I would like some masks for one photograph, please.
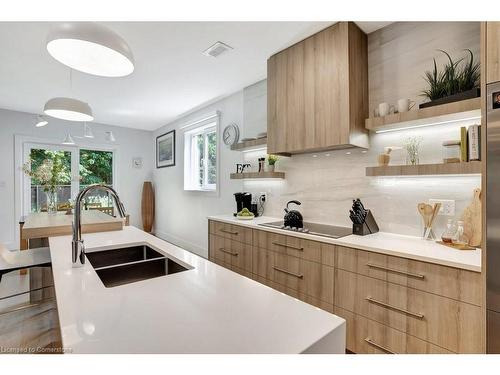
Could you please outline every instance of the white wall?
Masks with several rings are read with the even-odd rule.
[[[35,115],[21,112],[0,109],[0,229],[0,243],[4,244],[9,248],[18,248],[19,240],[15,237],[19,219],[15,211],[15,150],[15,135],[20,135],[53,140],[59,144],[68,130],[73,135],[83,135],[83,125],[79,123],[69,122],[50,118],[47,126],[40,128],[34,127]],[[143,181],[152,179],[152,169],[154,158],[154,150],[152,146],[152,132],[92,123],[90,125],[96,138],[90,143],[105,144],[104,131],[112,131],[116,139],[115,144],[118,152],[117,185],[119,194],[131,219],[131,224],[142,228],[142,223],[140,209],[142,187]],[[132,168],[132,161],[133,157],[143,157],[143,169]]]
[[[234,172],[236,163],[242,162],[242,152],[232,151],[222,143],[222,132],[225,126],[231,123],[237,123],[242,131],[243,105],[243,96],[242,91],[232,95],[184,117],[155,131],[155,137],[174,129],[176,130],[176,165],[172,167],[153,169],[156,198],[156,208],[155,231],[156,235],[177,245],[203,256],[208,257],[208,226],[207,215],[225,214],[234,212],[236,206],[233,194],[242,190],[242,182],[238,180],[230,180],[229,175]],[[183,191],[183,170],[184,144],[183,131],[179,128],[214,112],[220,110],[221,118],[218,137],[219,147],[219,194],[215,196],[211,193]]]

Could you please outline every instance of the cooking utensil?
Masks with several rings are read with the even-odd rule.
[[[286,208],[284,209],[285,213],[284,220],[284,226],[286,227],[299,228],[303,228],[303,217],[301,213],[299,211],[295,210],[289,210],[288,206],[291,204],[301,205],[301,201],[293,200],[288,202]]]

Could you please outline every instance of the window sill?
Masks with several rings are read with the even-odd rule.
[[[185,192],[194,193],[199,193],[204,195],[213,196],[219,196],[219,192],[218,189],[213,190],[211,189],[207,189],[189,188],[185,188],[184,190]]]

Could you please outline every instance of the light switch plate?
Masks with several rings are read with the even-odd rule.
[[[429,204],[441,203],[441,207],[438,213],[438,215],[450,216],[454,216],[455,214],[455,200],[435,199],[429,199]]]

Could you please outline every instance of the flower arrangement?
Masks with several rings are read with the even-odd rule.
[[[58,185],[71,182],[70,172],[68,167],[64,162],[64,157],[56,152],[54,152],[49,154],[47,158],[44,161],[35,167],[36,160],[31,160],[23,165],[22,169],[24,173],[33,179],[35,184],[42,185],[42,189],[47,195],[47,211],[54,214],[57,210],[57,195]]]
[[[408,137],[405,141],[404,146],[403,146],[407,153],[406,160],[406,164],[409,165],[418,165],[419,163],[419,151],[422,140],[422,137],[412,136]]]

